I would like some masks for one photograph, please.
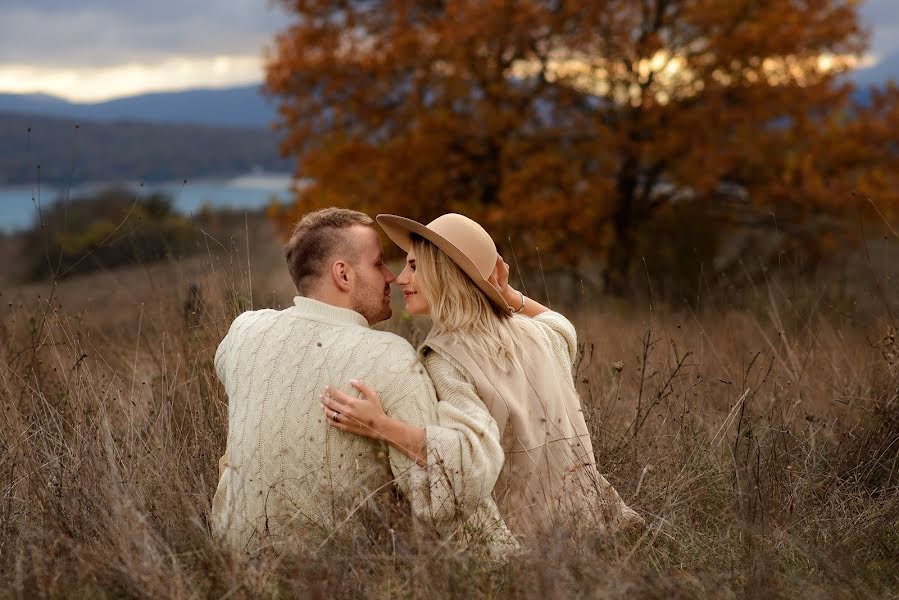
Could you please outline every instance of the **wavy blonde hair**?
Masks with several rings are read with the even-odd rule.
[[[434,244],[418,235],[412,235],[412,246],[416,257],[415,277],[416,285],[428,299],[433,328],[427,337],[446,336],[462,344],[476,359],[487,361],[505,371],[519,367],[520,344],[537,339],[533,326],[527,318],[512,316],[497,307],[449,257]]]

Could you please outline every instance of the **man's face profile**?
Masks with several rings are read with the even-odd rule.
[[[350,228],[346,233],[350,243],[355,246],[356,256],[352,263],[354,278],[351,300],[353,309],[361,314],[372,324],[388,319],[392,313],[390,302],[390,283],[396,279],[395,275],[383,262],[383,252],[377,232],[371,227],[359,225]]]

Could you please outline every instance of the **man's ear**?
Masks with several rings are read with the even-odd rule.
[[[348,263],[342,260],[338,260],[331,264],[331,276],[334,283],[341,291],[348,292],[351,290],[352,284],[352,272]]]

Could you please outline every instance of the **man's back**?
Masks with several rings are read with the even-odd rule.
[[[421,428],[436,421],[436,398],[430,381],[409,343],[395,335],[370,329],[364,317],[356,312],[297,296],[294,306],[282,311],[263,310],[244,313],[236,319],[216,352],[215,367],[228,395],[228,435],[224,467],[214,500],[212,515],[215,526],[236,547],[251,549],[265,535],[276,536],[298,529],[333,527],[374,490],[388,488],[393,479],[409,497],[414,463],[400,452],[362,437],[347,434],[327,426],[318,398],[327,384],[347,391],[348,379],[361,379],[379,393],[387,414]]]

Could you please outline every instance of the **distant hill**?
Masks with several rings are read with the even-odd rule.
[[[48,183],[137,180],[158,181],[224,176],[245,173],[255,169],[280,172],[291,171],[289,162],[279,157],[277,138],[271,130],[256,128],[217,127],[201,125],[152,123],[132,121],[108,122],[0,112],[0,186],[34,182],[39,173],[41,181]]]
[[[103,121],[124,120],[169,123],[186,123],[219,126],[269,128],[276,116],[275,105],[261,94],[259,85],[248,86],[223,89],[202,89],[179,92],[153,93],[89,104],[73,103],[57,97],[41,94],[0,94],[0,112],[36,114],[83,120],[87,119]]]

